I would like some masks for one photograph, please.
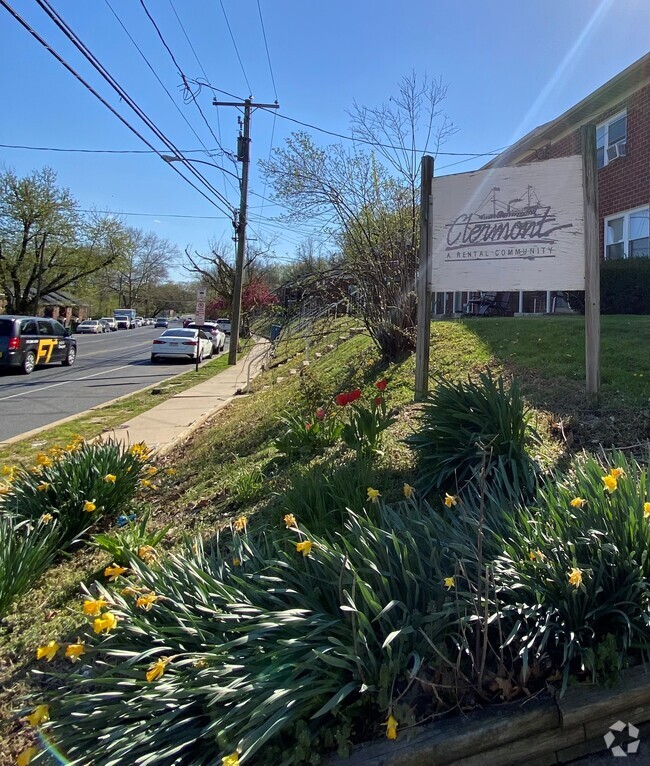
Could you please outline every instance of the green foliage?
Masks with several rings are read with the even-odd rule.
[[[633,258],[617,260],[607,260],[601,263],[601,313],[606,314],[650,314],[650,259],[646,258]]]
[[[59,532],[56,521],[47,519],[34,521],[20,520],[3,512],[0,516],[0,618],[5,616],[14,600],[25,593],[54,560],[58,553]]]
[[[264,487],[265,480],[262,471],[259,466],[255,465],[250,467],[239,470],[232,479],[230,487],[231,493],[233,498],[237,503],[242,504],[253,502],[259,497]]]
[[[534,482],[535,466],[526,449],[527,440],[535,435],[529,424],[529,415],[516,380],[507,392],[502,377],[494,379],[490,373],[482,373],[475,379],[468,378],[467,382],[455,382],[439,378],[432,394],[423,406],[419,429],[406,441],[416,452],[419,462],[418,488],[426,495],[434,490],[444,488],[454,492],[477,477],[485,461],[488,476],[502,466],[512,481],[532,487]]]
[[[283,432],[275,441],[275,445],[278,451],[290,457],[302,455],[313,455],[334,444],[340,436],[344,425],[334,416],[329,416],[320,407],[312,417],[293,412],[286,412],[279,419]]]
[[[169,525],[161,529],[155,530],[149,529],[150,512],[145,512],[140,519],[124,517],[118,517],[118,524],[123,524],[120,528],[110,533],[97,534],[92,537],[92,544],[109,553],[112,561],[122,565],[128,564],[133,557],[138,557],[141,548],[154,548],[162,541],[169,530]]]
[[[377,735],[400,688],[403,704],[420,685],[412,683],[432,646],[443,645],[457,623],[457,602],[442,584],[452,566],[442,544],[444,521],[432,510],[407,511],[405,519],[384,508],[380,524],[350,513],[345,532],[333,544],[302,531],[299,538],[311,540],[312,551],[304,558],[287,539],[259,541],[235,534],[231,551],[204,553],[199,545],[179,556],[163,560],[155,570],[133,561],[134,585],[159,597],[148,612],[136,606],[134,598],[100,589],[121,621],[108,637],[87,636],[87,653],[71,672],[57,676],[56,691],[47,692],[53,718],[43,728],[67,757],[79,765],[148,762],[163,766],[180,763],[211,764],[240,747],[242,761],[268,765],[306,763],[328,743],[345,751],[354,720]],[[163,657],[170,659],[160,680],[148,682],[144,676],[152,663]]]
[[[378,394],[368,405],[354,402],[348,406],[349,420],[342,429],[341,436],[345,444],[350,448],[356,450],[358,456],[370,457],[374,454],[380,453],[381,441],[383,433],[396,419],[388,413],[385,398]]]

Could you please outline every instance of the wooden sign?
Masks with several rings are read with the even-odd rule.
[[[429,287],[433,291],[585,290],[585,261],[582,157],[577,155],[522,166],[498,168],[434,178],[429,270]]]

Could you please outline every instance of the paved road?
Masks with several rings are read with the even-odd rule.
[[[163,331],[149,326],[99,335],[75,335],[78,346],[78,355],[75,364],[69,368],[56,365],[38,367],[29,377],[16,372],[0,374],[0,441],[49,424],[125,394],[131,393],[183,371],[193,369],[188,360],[162,360],[153,366],[150,362],[151,342]]]

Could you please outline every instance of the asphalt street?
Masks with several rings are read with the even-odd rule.
[[[78,354],[74,366],[67,368],[57,364],[37,367],[31,375],[26,376],[14,371],[0,373],[0,442],[31,430],[45,426],[68,416],[78,414],[97,405],[136,391],[193,367],[191,361],[170,359],[150,364],[151,341],[162,333],[162,329],[149,326],[98,335],[74,335],[78,346]]]

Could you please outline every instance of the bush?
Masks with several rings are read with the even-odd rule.
[[[650,314],[650,258],[633,258],[618,260],[608,260],[601,263],[601,314]]]
[[[536,436],[529,423],[529,415],[516,380],[507,392],[502,378],[494,379],[490,373],[483,373],[475,380],[455,383],[444,379],[438,379],[435,389],[423,406],[419,430],[405,441],[415,450],[418,460],[418,487],[424,495],[442,488],[456,491],[477,476],[486,458],[488,477],[502,468],[514,483],[533,489],[536,466],[526,450],[527,441]]]
[[[345,753],[353,727],[357,738],[379,736],[390,713],[402,723],[413,718],[412,697],[423,693],[416,680],[426,658],[444,656],[458,622],[456,598],[442,584],[455,567],[440,541],[449,538],[442,518],[432,511],[412,512],[404,519],[385,508],[379,523],[350,513],[345,534],[332,544],[301,530],[295,540],[312,544],[300,554],[295,544],[285,540],[255,542],[236,533],[229,552],[204,554],[199,543],[186,553],[163,561],[153,570],[133,559],[129,589],[114,592],[98,587],[119,622],[106,638],[87,637],[83,660],[67,674],[56,674],[56,691],[48,692],[52,715],[43,732],[75,763],[105,766],[110,763],[212,764],[239,749],[242,761],[269,764],[313,763],[314,754],[330,747]],[[138,608],[137,594],[151,596]]]

